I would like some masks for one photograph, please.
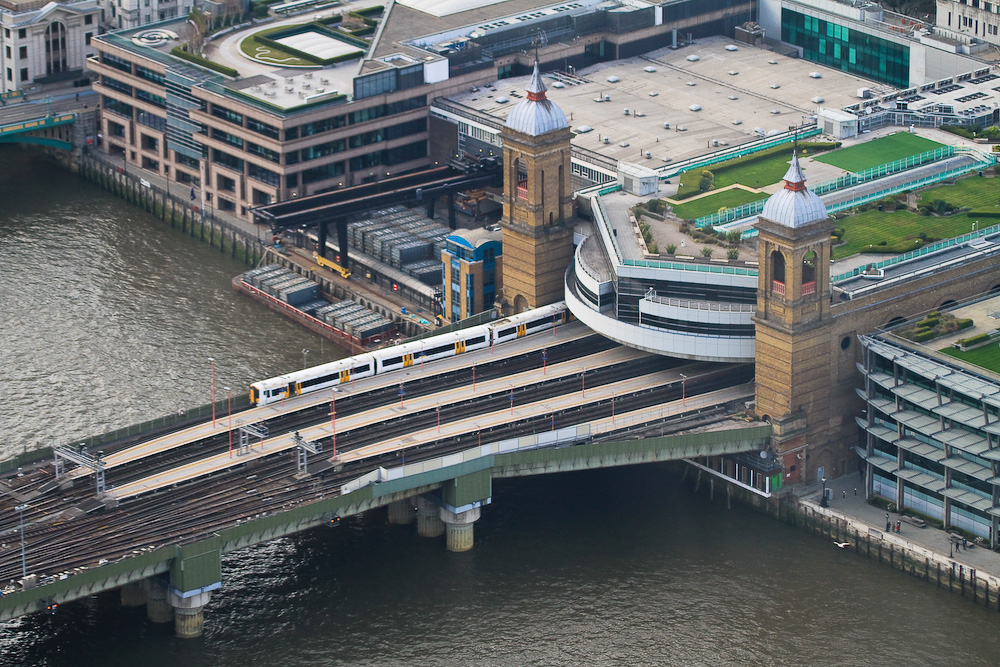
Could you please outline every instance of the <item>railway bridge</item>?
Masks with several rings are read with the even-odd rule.
[[[10,619],[119,587],[123,605],[145,605],[153,622],[174,620],[178,636],[191,637],[202,633],[206,603],[223,582],[222,557],[229,552],[320,526],[335,526],[345,517],[387,506],[390,522],[416,523],[419,535],[445,536],[449,550],[472,548],[474,523],[493,497],[493,479],[664,461],[702,459],[766,450],[771,427],[734,417],[754,393],[749,365],[692,363],[647,355],[614,345],[574,324],[507,344],[343,385],[337,392],[323,391],[241,411],[232,427],[229,419],[206,420],[119,444],[108,443],[103,454],[89,459],[107,484],[103,497],[95,497],[95,477],[88,466],[66,470],[56,480],[51,460],[0,482],[7,511],[0,513],[0,581],[17,580],[0,598],[0,619]],[[778,481],[756,479],[749,485],[765,496]],[[74,447],[56,458],[87,460],[91,455]]]

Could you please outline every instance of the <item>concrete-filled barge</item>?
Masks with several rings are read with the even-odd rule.
[[[362,352],[394,337],[398,331],[394,322],[350,300],[332,302],[321,293],[318,283],[277,264],[257,268],[237,276],[232,281],[235,289],[354,353]]]

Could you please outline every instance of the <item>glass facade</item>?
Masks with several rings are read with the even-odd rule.
[[[781,22],[781,41],[803,48],[804,59],[836,69],[901,88],[909,87],[909,47],[885,39],[782,7]]]

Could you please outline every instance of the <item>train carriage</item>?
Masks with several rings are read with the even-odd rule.
[[[377,373],[389,372],[412,366],[426,361],[430,361],[489,347],[491,339],[489,327],[484,325],[406,343],[373,353],[377,363]]]
[[[376,372],[376,363],[371,354],[362,354],[280,376],[251,384],[250,395],[251,404],[265,405],[298,395],[346,383],[352,380],[373,376]]]
[[[563,301],[559,303],[510,316],[492,323],[489,325],[493,331],[493,344],[499,344],[554,327],[565,322],[567,310]]]

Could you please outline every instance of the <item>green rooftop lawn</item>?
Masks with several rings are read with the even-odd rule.
[[[673,207],[674,214],[682,219],[691,220],[718,212],[721,207],[731,208],[766,198],[765,194],[750,192],[740,189],[731,189],[677,205]]]
[[[940,240],[953,238],[973,231],[973,223],[978,222],[977,229],[984,229],[1000,222],[994,218],[987,218],[977,221],[974,216],[976,211],[1000,212],[1000,184],[996,179],[971,176],[950,185],[938,186],[921,192],[920,202],[929,202],[940,199],[958,207],[970,207],[974,213],[972,218],[963,213],[942,217],[921,215],[908,211],[882,212],[875,210],[863,211],[839,220],[835,224],[845,230],[843,238],[844,243],[833,248],[834,260],[870,250],[869,245],[876,246],[882,241],[900,252],[909,250],[909,243],[917,239],[920,232],[924,232],[929,239]],[[913,243],[914,249],[921,246]]]
[[[315,67],[316,64],[284,51],[277,51],[270,45],[265,45],[256,40],[256,36],[266,36],[271,33],[286,31],[297,26],[295,25],[283,25],[259,31],[243,39],[239,47],[242,52],[249,57],[285,66],[302,66]]]
[[[854,173],[942,147],[943,144],[906,132],[897,133],[837,150],[816,159],[816,160]]]
[[[974,211],[1000,212],[1000,182],[995,178],[981,178],[977,176],[972,176],[958,181],[953,185],[943,185],[920,192],[922,201],[927,202],[940,199],[962,207],[967,207]],[[1000,221],[995,220],[983,223],[986,227]]]
[[[1000,344],[993,342],[978,348],[964,352],[956,348],[948,347],[939,351],[942,353],[957,358],[985,369],[998,373],[1000,373]]]
[[[715,175],[715,190],[738,183],[755,189],[779,182],[788,171],[793,148],[792,144],[787,144],[765,156],[755,159],[742,158],[684,172],[680,178],[677,199],[698,195],[702,171],[709,170]],[[815,149],[807,145],[802,155],[809,156],[813,155]],[[763,199],[768,196],[761,194],[756,199]]]

